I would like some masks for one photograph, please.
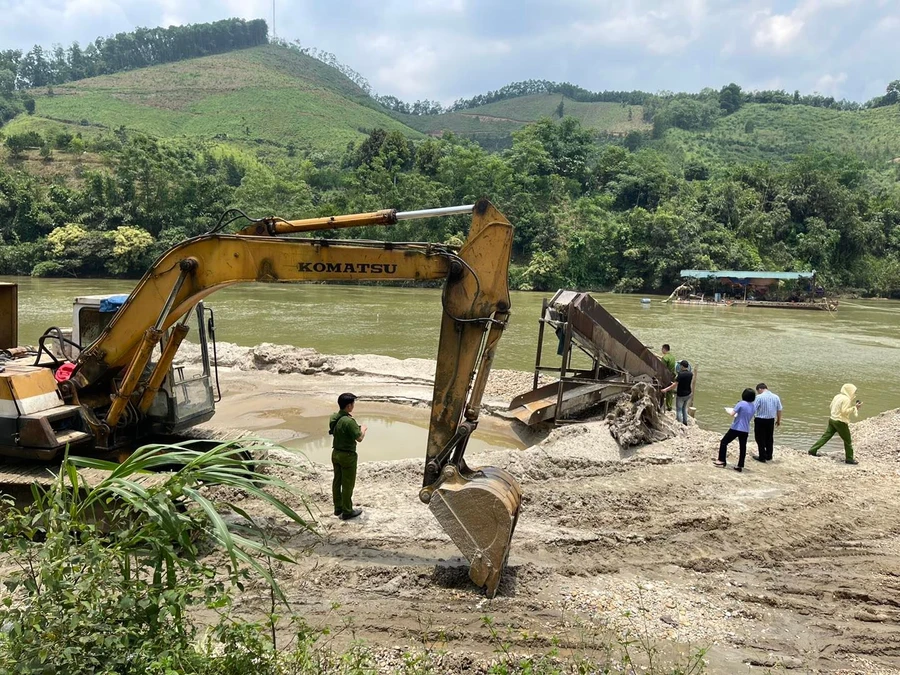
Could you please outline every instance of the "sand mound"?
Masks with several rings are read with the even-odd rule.
[[[870,457],[889,462],[900,462],[900,409],[895,409],[851,425],[851,431],[854,448],[862,459]]]
[[[432,385],[437,364],[434,360],[417,358],[399,359],[387,356],[370,354],[348,355],[324,355],[311,348],[263,343],[254,347],[245,347],[226,342],[218,342],[216,353],[218,367],[244,371],[263,371],[284,374],[316,375],[321,374],[375,377],[410,384]],[[510,370],[492,370],[485,393],[485,398],[495,402],[506,401],[532,388],[533,374]],[[175,365],[187,366],[199,364],[201,357],[200,346],[186,341],[181,346],[175,360]],[[540,385],[550,380],[541,377]]]

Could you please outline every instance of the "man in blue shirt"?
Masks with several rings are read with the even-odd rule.
[[[749,435],[750,423],[755,411],[754,404],[756,394],[753,389],[747,388],[742,391],[742,400],[737,403],[733,409],[728,409],[734,420],[729,430],[723,437],[720,442],[718,459],[714,461],[714,465],[723,469],[726,465],[727,447],[736,437],[739,442],[739,455],[738,464],[733,468],[739,472],[743,471],[746,454],[747,439]]]
[[[782,404],[779,396],[768,390],[765,383],[759,383],[756,387],[757,396],[754,402],[755,408],[754,434],[759,454],[752,456],[756,461],[765,462],[773,459],[774,432],[776,426],[780,427],[782,416]]]

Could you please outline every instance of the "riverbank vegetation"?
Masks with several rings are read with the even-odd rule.
[[[225,208],[235,206],[254,216],[274,214],[295,218],[392,208],[406,209],[471,202],[483,194],[489,196],[516,226],[513,286],[544,291],[559,286],[626,291],[671,289],[683,268],[816,270],[829,286],[887,295],[900,291],[900,198],[893,179],[873,171],[858,157],[820,151],[804,155],[787,164],[718,165],[694,154],[676,158],[650,146],[601,143],[574,118],[557,120],[544,119],[515,133],[512,148],[495,154],[452,134],[415,143],[399,132],[377,129],[339,155],[274,153],[262,157],[238,146],[207,141],[157,139],[120,129],[113,133],[75,133],[53,126],[6,136],[9,162],[0,169],[0,273],[45,276],[136,276],[143,273],[159,253],[183,238],[206,232]],[[328,235],[459,243],[465,236],[465,218],[404,222],[392,228],[369,228]],[[62,172],[42,181],[41,174],[61,167]]]

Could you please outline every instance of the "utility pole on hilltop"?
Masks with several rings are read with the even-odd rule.
[[[275,28],[275,0],[272,0],[272,28],[273,38],[278,36],[277,35]]]

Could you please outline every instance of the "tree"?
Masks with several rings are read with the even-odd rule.
[[[247,171],[238,189],[234,192],[234,200],[248,214],[261,216],[276,215],[289,218],[300,218],[312,215],[312,192],[305,182],[294,177],[282,167],[280,171],[274,172],[267,167],[257,165]]]
[[[630,152],[635,152],[644,144],[645,136],[641,131],[631,130],[626,134],[623,144]]]
[[[737,111],[743,104],[743,99],[741,87],[734,83],[732,83],[720,89],[719,98],[719,106],[727,116]]]
[[[119,227],[112,233],[113,249],[113,255],[106,266],[112,275],[119,275],[141,273],[148,267],[149,262],[146,258],[154,243],[153,237],[146,231],[140,228],[128,226]]]
[[[0,68],[0,97],[11,97],[15,89],[15,73],[8,69],[4,69]]]
[[[879,107],[893,105],[900,102],[900,80],[894,80],[887,85],[885,95],[875,100],[872,107]]]
[[[696,157],[690,157],[685,163],[683,173],[685,181],[704,181],[708,179],[710,174],[709,166]]]
[[[34,114],[36,106],[34,98],[28,96],[23,99],[23,104],[28,115],[32,115]]]
[[[564,96],[560,101],[556,109],[556,116],[561,120],[564,116]]]
[[[24,150],[28,148],[28,143],[24,136],[20,134],[8,136],[5,141],[5,144],[11,153],[12,157],[17,158],[21,157]]]

